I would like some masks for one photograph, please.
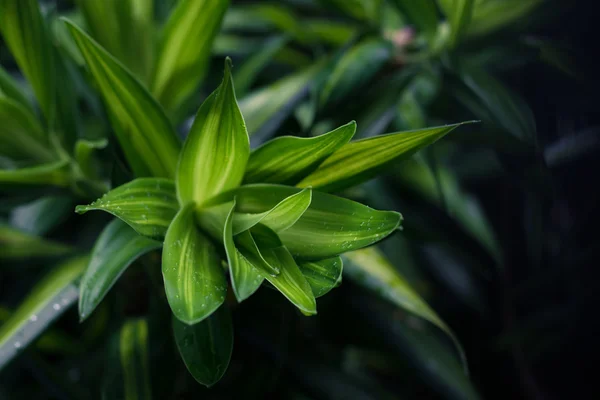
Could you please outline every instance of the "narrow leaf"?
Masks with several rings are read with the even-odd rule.
[[[194,205],[188,204],[180,210],[170,225],[165,238],[163,251],[162,268],[166,294],[170,306],[173,313],[178,319],[187,324],[196,324],[211,315],[224,301],[227,289],[227,285],[216,249],[208,237],[204,236],[197,228],[193,217]]]
[[[244,258],[256,268],[263,275],[270,275],[275,276],[281,273],[281,271],[278,263],[271,264],[266,260],[249,230],[235,236],[235,242],[236,246]],[[279,240],[275,235],[277,246],[281,245]]]
[[[77,287],[73,282],[79,277],[88,260],[87,255],[71,259],[57,266],[37,284],[33,288],[21,304],[10,317],[0,328],[0,370],[20,351],[30,343],[46,329],[48,325],[58,317],[72,304],[76,301],[78,294]]]
[[[467,122],[457,124],[411,131],[388,134],[348,143],[335,152],[328,158],[312,173],[301,181],[297,186],[302,187],[312,187],[322,191],[338,191],[361,183],[375,176],[390,164],[407,158],[419,150],[433,143],[453,130]]]
[[[121,329],[119,336],[119,351],[123,380],[124,391],[123,398],[127,400],[151,400],[152,396],[150,374],[148,334],[148,322],[144,319],[139,319],[126,322]]]
[[[467,34],[476,36],[489,34],[516,22],[520,19],[523,19],[542,3],[542,0],[489,0],[476,2],[473,12],[471,24],[469,25]]]
[[[455,46],[468,29],[473,14],[473,10],[478,0],[438,0],[439,3],[447,18],[451,28],[450,41],[451,45]]]
[[[187,325],[173,317],[173,331],[178,350],[188,370],[195,380],[204,385],[210,387],[219,381],[226,371],[230,361],[233,348],[233,329],[230,312],[226,307],[221,307],[203,321],[193,325]]]
[[[292,226],[285,230],[277,233],[283,243],[295,257],[314,259],[329,258],[345,252],[365,247],[380,240],[398,228],[402,218],[400,214],[395,212],[378,211],[353,201],[331,195],[313,191],[310,206]],[[217,204],[231,201],[235,196],[237,203],[235,212],[246,213],[261,213],[269,210],[286,198],[299,192],[300,189],[281,185],[257,184],[243,186],[235,190],[223,194],[212,199],[211,203]]]
[[[223,191],[236,187],[241,183],[249,154],[249,142],[245,124],[236,99],[231,72],[231,60],[226,58],[224,78],[221,84],[205,101],[200,108],[185,142],[177,172],[177,192],[181,205],[194,200],[199,206],[207,199]]]
[[[113,57],[78,27],[70,22],[65,20],[70,31],[86,61],[87,67],[97,83],[110,117],[112,126],[123,149],[126,157],[136,175],[143,176],[174,177],[180,149],[180,143],[173,128],[162,109],[146,90],[138,80]]]
[[[341,147],[348,143],[356,131],[356,123],[353,121],[328,133],[313,138],[302,138],[290,136],[280,137],[270,141],[252,152],[249,159],[244,178],[244,183],[268,183],[295,184],[315,169],[326,158]]]
[[[309,284],[316,299],[317,298],[324,295],[334,288],[340,285],[342,280],[342,275],[343,263],[341,257],[335,257],[317,261],[309,261],[301,262],[298,264],[302,273],[305,277]]]
[[[5,41],[21,70],[33,89],[40,106],[47,120],[52,120],[54,113],[55,87],[53,49],[49,34],[39,8],[38,0],[0,0],[0,29]]]
[[[96,241],[88,264],[80,284],[79,311],[80,321],[85,320],[101,302],[108,292],[131,263],[144,254],[150,251],[161,247],[163,243],[141,236],[120,219],[116,219],[106,226]]]
[[[61,223],[72,213],[73,201],[67,194],[63,196],[46,196],[24,205],[14,208],[11,212],[9,221],[11,225],[26,232],[36,235],[44,235]]]
[[[71,181],[69,163],[66,159],[52,163],[10,170],[4,170],[0,169],[0,187],[4,189],[7,188],[19,187],[42,186],[51,185],[61,187],[67,187]]]
[[[2,66],[0,66],[0,95],[4,96],[17,102],[22,106],[29,111],[33,111],[32,106],[27,98],[24,93],[24,90]]]
[[[34,258],[51,257],[58,257],[73,252],[73,248],[67,245],[54,241],[29,233],[0,224],[0,260],[21,260]]]
[[[233,233],[233,218],[235,206],[234,202],[228,214],[225,224],[223,239],[229,266],[230,277],[234,293],[239,303],[253,294],[260,286],[264,279],[253,265],[238,250],[234,242]]]
[[[407,282],[403,277],[376,247],[372,247],[347,253],[343,256],[346,261],[344,271],[350,278],[359,284],[377,293],[394,304],[435,325],[448,335],[454,344],[466,370],[467,366],[465,354],[460,343],[452,331]]]
[[[393,0],[392,3],[412,22],[423,32],[425,33],[430,40],[434,38],[437,31],[438,23],[439,21],[437,8],[435,0],[422,0],[418,1],[410,0]]]
[[[76,212],[82,214],[91,210],[100,210],[108,212],[121,219],[129,225],[137,232],[142,235],[159,240],[163,239],[171,222],[179,209],[175,193],[175,186],[172,180],[161,178],[139,178],[112,190],[90,205],[81,205],[76,207]]]
[[[167,111],[173,113],[190,97],[200,84],[207,69],[211,50],[214,39],[219,30],[222,19],[229,4],[229,0],[182,0],[177,6],[170,16],[163,31],[158,51],[156,65],[152,77],[150,87],[152,92]]]

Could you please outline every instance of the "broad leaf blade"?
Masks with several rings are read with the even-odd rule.
[[[33,288],[25,299],[5,323],[0,327],[0,370],[4,367],[17,353],[42,333],[49,324],[60,315],[72,304],[76,301],[78,294],[77,287],[73,282],[79,277],[87,262],[88,257],[84,256],[71,259],[57,266]]]
[[[124,389],[123,398],[129,400],[152,400],[152,394],[150,376],[149,350],[148,337],[148,322],[144,319],[126,321],[119,334],[119,355],[123,379],[123,385]]]
[[[223,306],[206,319],[191,326],[184,323],[173,317],[173,331],[179,352],[188,370],[195,380],[204,385],[210,387],[219,381],[226,371],[230,361],[233,348],[233,328],[229,309]]]
[[[110,117],[113,128],[129,163],[137,176],[174,177],[180,149],[180,142],[176,135],[174,130],[159,104],[155,101],[138,80],[113,57],[78,27],[69,22],[65,21],[83,56],[90,71],[97,83]]]
[[[118,218],[108,224],[97,239],[88,264],[80,284],[79,311],[80,321],[85,320],[94,310],[130,264],[142,255],[150,251],[161,247],[163,243],[141,236],[125,223]]]
[[[394,268],[383,254],[375,247],[345,253],[344,257],[346,261],[344,270],[348,277],[360,284],[377,293],[394,304],[435,325],[448,335],[454,344],[466,370],[466,358],[462,346],[452,331],[407,282],[401,274]]]
[[[224,302],[227,286],[219,257],[215,248],[208,237],[204,236],[196,227],[193,215],[194,205],[188,204],[180,210],[170,225],[165,238],[163,251],[162,266],[163,277],[168,301],[173,313],[178,319],[187,324],[196,324],[209,316]]]
[[[245,168],[249,155],[249,142],[245,124],[237,103],[231,75],[231,61],[226,58],[224,78],[221,84],[205,101],[200,108],[185,142],[178,167],[177,174],[177,191],[179,200],[183,204],[193,201],[200,206],[207,199],[221,192],[238,186],[242,181]]]
[[[433,143],[453,130],[465,123],[457,124],[411,131],[388,134],[348,143],[335,152],[328,158],[312,173],[301,181],[297,186],[302,187],[312,187],[321,191],[338,191],[361,183],[375,176],[390,164],[407,158],[419,150]]]
[[[342,260],[339,256],[316,261],[304,261],[299,263],[298,265],[302,273],[308,282],[316,299],[317,298],[324,295],[334,288],[340,285],[342,280],[342,276],[343,264]]]
[[[213,41],[220,28],[221,22],[230,0],[185,0],[180,2],[170,16],[163,31],[158,51],[156,64],[152,77],[150,87],[152,92],[167,111],[173,114],[192,95],[204,77],[208,64]]]
[[[223,235],[223,241],[225,248],[228,261],[231,281],[233,290],[237,300],[240,302],[252,295],[260,286],[264,279],[253,265],[238,250],[234,241],[233,232],[233,219],[235,207],[235,201],[229,212],[225,223],[225,227]]]
[[[55,89],[53,49],[49,34],[39,8],[38,0],[0,0],[0,29],[5,41],[21,70],[31,85],[42,110],[47,120],[53,120],[54,111]]]
[[[121,219],[133,228],[138,234],[157,239],[163,239],[170,224],[179,209],[179,204],[176,199],[175,186],[172,180],[161,178],[139,178],[112,190],[90,205],[81,205],[76,207],[76,212],[81,214],[93,210],[100,210],[108,212]]]
[[[268,183],[295,184],[312,171],[326,158],[341,147],[349,142],[356,130],[356,123],[353,121],[328,133],[313,138],[302,138],[289,136],[277,138],[266,143],[251,153],[244,177],[244,183]]]
[[[263,255],[250,231],[245,231],[235,237],[235,243],[241,255],[260,272],[264,275],[268,275],[275,276],[281,273],[279,263],[275,263],[271,264]],[[275,236],[277,246],[281,245],[279,239]]]

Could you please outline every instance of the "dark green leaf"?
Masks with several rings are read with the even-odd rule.
[[[209,387],[218,382],[226,371],[229,364],[233,348],[233,329],[230,312],[224,305],[214,312],[210,317],[199,323],[190,326],[181,322],[173,317],[173,329],[176,343],[180,354],[189,372],[200,383]]]
[[[119,336],[119,352],[124,383],[123,384],[124,388],[123,399],[128,400],[152,400],[152,394],[150,376],[150,372],[148,334],[148,322],[144,319],[126,321],[121,330]]]
[[[174,130],[161,108],[138,80],[113,57],[78,27],[69,22],[65,21],[80,50],[86,61],[89,71],[94,77],[102,95],[111,120],[112,126],[123,149],[127,159],[137,176],[152,176],[174,178],[180,149],[180,142],[176,135]]]
[[[58,257],[72,252],[74,249],[67,245],[53,241],[0,224],[0,260],[20,260],[33,258],[50,257]]]
[[[18,84],[2,66],[0,66],[0,96],[4,96],[13,100],[17,102],[24,107],[29,111],[33,111],[30,103],[26,96],[25,96],[23,88]]]
[[[453,130],[467,122],[456,124],[405,132],[393,133],[348,143],[335,152],[328,158],[312,173],[301,181],[297,186],[302,187],[307,187],[311,186],[322,191],[338,191],[345,188],[357,185],[373,177],[392,163],[407,158],[419,150],[433,143]]]
[[[68,160],[63,160],[52,163],[10,170],[0,170],[0,188],[42,186],[49,185],[61,187],[67,187],[71,183],[70,168]]]
[[[244,183],[271,183],[294,184],[311,172],[331,154],[350,141],[356,130],[356,123],[353,121],[326,134],[311,138],[302,138],[289,136],[277,138],[266,143],[251,153],[244,177]]]
[[[468,29],[477,0],[438,0],[438,1],[447,18],[451,28],[450,41],[451,45],[455,46]]]
[[[229,4],[229,0],[186,0],[180,1],[170,16],[162,33],[155,66],[150,85],[151,91],[168,112],[173,113],[193,94],[201,82],[207,69],[211,50],[214,39],[220,27],[222,19]]]
[[[29,233],[36,235],[44,235],[63,221],[72,213],[73,201],[69,196],[47,196],[13,209],[10,216],[10,224],[15,227]]]
[[[433,39],[437,31],[439,21],[437,8],[435,0],[421,0],[417,1],[411,0],[394,0],[393,2],[403,14],[407,16],[409,20],[415,24],[419,29],[425,33],[430,40]]]
[[[340,285],[342,280],[342,275],[343,263],[340,256],[317,261],[307,261],[299,263],[300,270],[305,277],[309,284],[316,299],[317,298],[324,295],[334,288]]]
[[[180,210],[170,225],[165,237],[162,264],[163,277],[168,301],[174,315],[179,319],[187,324],[196,324],[209,316],[224,302],[227,286],[219,257],[215,248],[210,239],[201,233],[196,226],[193,216],[194,204],[188,204]]]
[[[468,28],[467,34],[476,36],[489,34],[515,22],[520,19],[524,18],[543,2],[540,0],[487,0],[485,1],[477,1],[473,11],[472,20]]]
[[[106,226],[96,241],[89,263],[83,276],[80,285],[79,312],[80,320],[85,320],[94,310],[130,264],[142,255],[150,251],[161,247],[163,243],[141,236],[120,219],[116,219]]]
[[[249,141],[243,117],[237,104],[231,73],[231,61],[226,58],[224,79],[221,84],[205,101],[200,108],[185,142],[178,167],[177,174],[177,193],[181,205],[193,200],[199,206],[207,199],[221,192],[238,186],[242,181],[249,154]]]
[[[121,219],[132,227],[138,234],[157,239],[163,239],[171,221],[179,209],[179,204],[176,199],[175,186],[172,180],[161,178],[139,178],[112,190],[90,205],[76,206],[76,212],[82,214],[91,210],[102,210],[110,213]]]

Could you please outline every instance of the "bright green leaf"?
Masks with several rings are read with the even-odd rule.
[[[141,236],[120,219],[116,219],[106,226],[96,241],[87,267],[80,284],[79,310],[80,320],[85,320],[103,299],[129,265],[142,255],[150,251],[161,247],[163,243]]]
[[[128,400],[151,400],[152,398],[150,371],[148,335],[148,324],[145,319],[129,320],[122,327],[119,334],[119,351],[124,387],[123,399]]]
[[[65,20],[69,29],[85,59],[87,66],[97,83],[110,117],[113,128],[129,163],[137,176],[152,176],[174,178],[180,149],[180,142],[176,135],[174,130],[159,104],[155,101],[138,80],[113,57],[77,26]]]
[[[229,364],[233,348],[233,328],[229,309],[223,306],[206,319],[191,326],[183,323],[173,317],[173,331],[178,350],[188,370],[195,380],[204,385],[210,387],[219,381],[226,371]]]
[[[268,183],[295,184],[319,166],[328,156],[350,141],[356,130],[356,123],[353,121],[326,134],[310,138],[302,138],[289,136],[277,138],[266,143],[251,153],[244,179],[244,183]]]
[[[59,316],[72,304],[77,300],[78,291],[74,282],[81,274],[88,260],[88,256],[80,256],[60,264],[34,286],[25,299],[10,317],[0,328],[0,369],[6,365],[14,356],[44,331],[51,322]]]
[[[344,271],[351,279],[377,293],[394,304],[435,325],[448,335],[453,342],[460,356],[465,368],[467,367],[464,352],[460,343],[451,330],[407,282],[401,274],[394,268],[383,254],[375,247],[368,248],[346,253],[344,257],[346,261]]]
[[[193,94],[202,80],[207,69],[213,41],[220,28],[221,21],[229,4],[229,0],[181,0],[171,14],[163,30],[158,51],[156,64],[152,77],[150,87],[152,92],[167,111],[173,114]]]
[[[278,263],[271,264],[263,256],[253,236],[248,230],[238,235],[234,238],[235,243],[241,255],[260,272],[265,276],[268,275],[275,276],[281,273],[281,270]],[[278,237],[275,242],[280,245]]]
[[[90,205],[81,205],[76,207],[76,212],[81,214],[93,210],[102,210],[108,212],[121,219],[132,227],[137,233],[152,238],[163,239],[169,226],[180,207],[175,194],[175,186],[172,180],[161,178],[139,178],[112,190]]]
[[[309,284],[316,299],[317,298],[324,295],[334,288],[340,285],[342,280],[342,274],[343,264],[342,260],[339,256],[316,261],[303,261],[298,264],[302,273],[305,277]]]
[[[438,0],[439,4],[446,16],[449,22],[451,30],[450,39],[451,46],[455,46],[468,29],[477,0]]]
[[[0,260],[20,260],[33,258],[50,257],[58,257],[72,252],[74,250],[70,246],[28,233],[0,224]]]
[[[162,265],[163,278],[168,301],[174,315],[179,319],[187,324],[196,324],[211,315],[224,301],[227,288],[227,284],[216,249],[208,237],[202,234],[196,226],[193,214],[195,205],[190,203],[181,209],[173,220],[167,232],[164,243]]]
[[[38,0],[0,0],[0,29],[5,41],[21,70],[33,89],[42,110],[47,120],[52,120],[54,115],[55,91],[54,66],[54,57],[51,39],[40,11]]]
[[[177,174],[177,194],[182,205],[192,200],[201,206],[205,200],[223,191],[234,188],[241,183],[249,154],[249,141],[243,117],[237,104],[231,73],[231,61],[226,58],[224,78],[221,84],[205,101],[200,108],[185,142],[178,167]]]
[[[375,176],[393,162],[405,159],[424,147],[433,143],[464,123],[450,125],[405,132],[399,132],[351,142],[345,145],[335,152],[328,158],[312,173],[301,181],[297,186],[302,187],[312,187],[322,191],[336,191],[359,184]]]
[[[264,279],[253,265],[242,254],[237,248],[233,236],[233,218],[235,206],[235,201],[229,212],[225,223],[225,227],[223,235],[223,241],[225,248],[229,266],[230,277],[234,293],[239,303],[253,294],[260,286]]]

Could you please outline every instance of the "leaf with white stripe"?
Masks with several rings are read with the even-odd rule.
[[[182,205],[192,200],[201,206],[205,200],[223,191],[234,188],[241,183],[249,155],[249,140],[245,124],[236,99],[231,72],[231,61],[228,57],[225,62],[224,79],[218,88],[204,101],[199,110],[185,142],[177,170],[177,194]]]
[[[169,225],[179,209],[179,204],[176,198],[174,181],[168,179],[160,178],[139,178],[114,189],[107,193],[101,198],[89,205],[81,205],[76,207],[76,212],[81,214],[93,210],[102,210],[110,213],[124,221],[140,234],[151,238],[163,240]]]
[[[334,288],[340,285],[342,280],[342,276],[343,264],[342,260],[339,256],[316,261],[307,261],[299,263],[300,270],[305,277],[309,284],[315,297],[316,298],[324,295]]]
[[[190,203],[181,209],[173,220],[167,232],[164,243],[162,261],[162,269],[166,295],[173,314],[180,320],[187,324],[196,324],[211,315],[224,301],[227,289],[227,284],[221,266],[221,262],[216,249],[208,237],[201,233],[196,226],[194,216],[194,204]]]

